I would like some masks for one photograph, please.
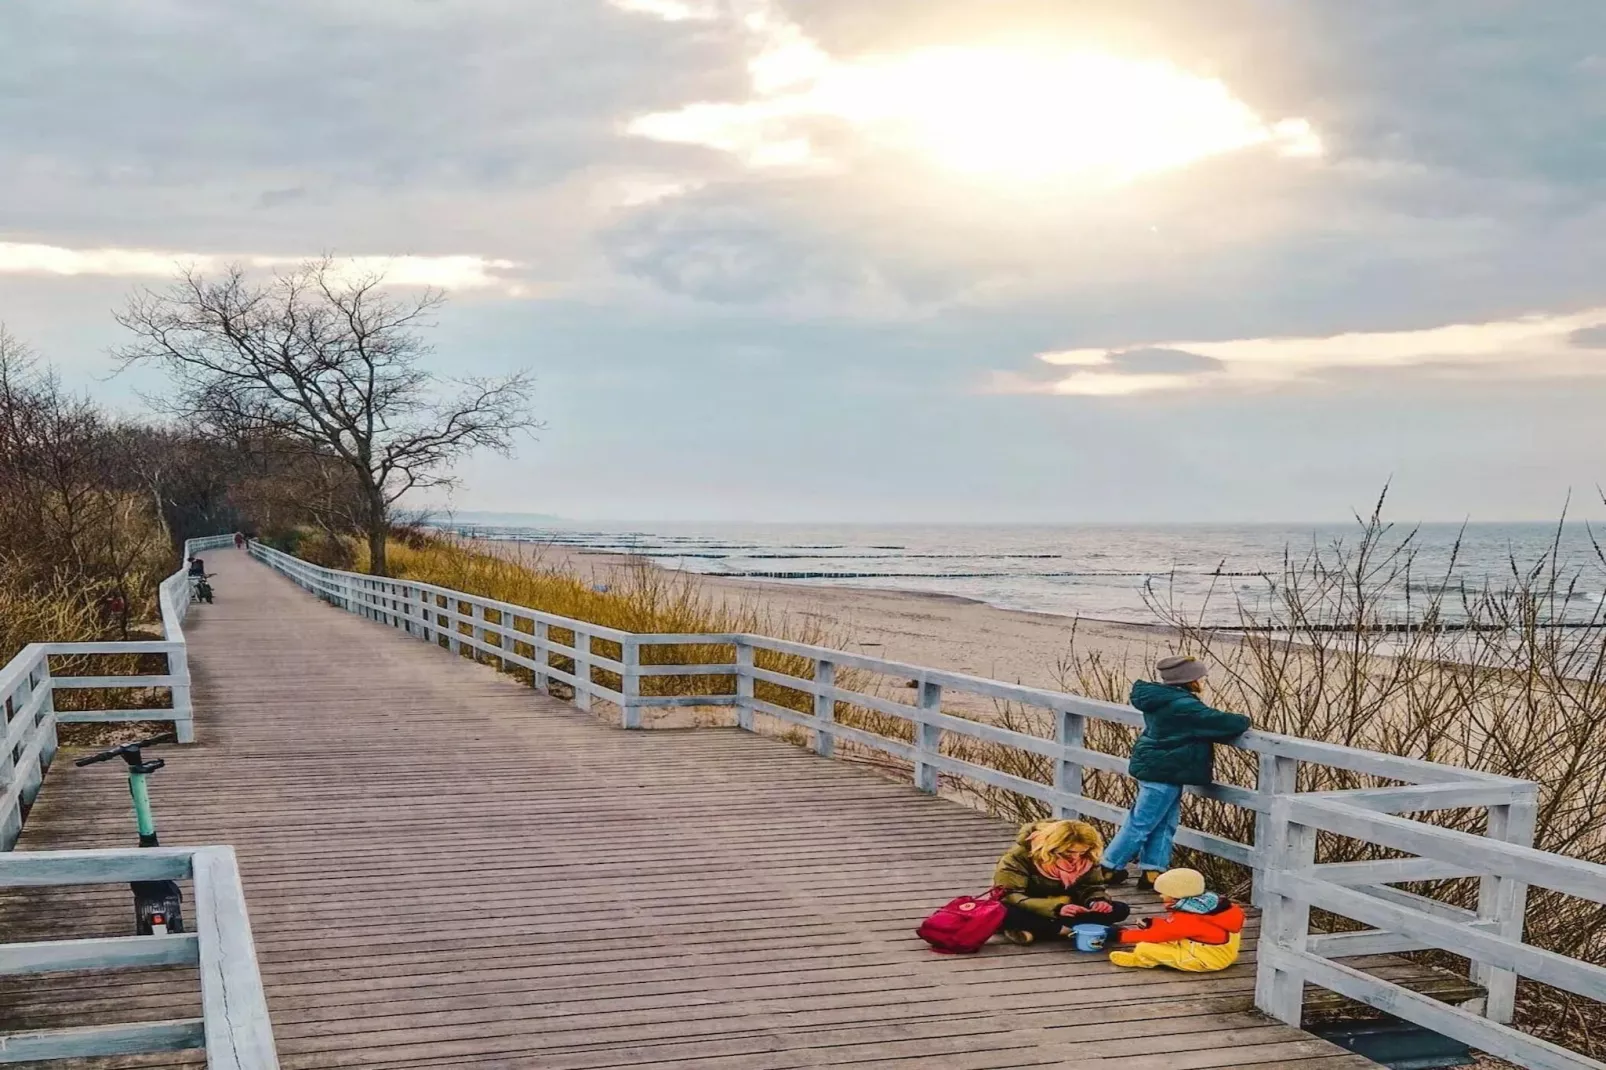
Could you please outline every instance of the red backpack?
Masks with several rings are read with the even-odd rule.
[[[1007,889],[995,887],[980,897],[961,896],[943,906],[922,922],[915,932],[936,951],[945,954],[968,954],[977,952],[1003,925],[1008,909],[1002,901]]]

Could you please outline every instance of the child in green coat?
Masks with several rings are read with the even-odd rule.
[[[1132,688],[1130,703],[1144,714],[1144,730],[1133,746],[1128,773],[1138,781],[1138,794],[1124,824],[1104,853],[1102,877],[1111,886],[1127,880],[1126,866],[1136,857],[1140,867],[1139,890],[1152,890],[1154,878],[1170,867],[1173,840],[1180,821],[1181,801],[1184,785],[1207,785],[1213,781],[1213,744],[1232,741],[1252,726],[1247,717],[1214,709],[1198,699],[1208,668],[1196,658],[1172,655],[1157,663],[1160,682],[1138,681]]]

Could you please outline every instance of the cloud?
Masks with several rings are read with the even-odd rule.
[[[1397,369],[1454,370],[1461,373],[1502,378],[1547,378],[1606,375],[1606,364],[1578,349],[1606,345],[1606,307],[1568,314],[1539,314],[1506,320],[1399,331],[1353,332],[1317,337],[1270,337],[1231,340],[1164,342],[1151,346],[1116,350],[1089,348],[1042,352],[1036,358],[1051,367],[1075,369],[1069,374],[1047,379],[1009,372],[994,372],[987,392],[1106,396],[1161,392],[1206,385],[1257,389],[1327,378],[1338,372],[1374,372]]]
[[[63,276],[170,277],[184,266],[212,272],[231,262],[268,270],[296,266],[313,257],[254,254],[224,255],[123,248],[69,249],[50,245],[0,242],[0,274]],[[454,290],[472,290],[499,287],[506,289],[522,288],[503,273],[519,268],[517,262],[474,256],[403,256],[361,256],[338,259],[338,269],[355,274],[382,274],[390,284],[404,286],[431,286]]]
[[[257,202],[259,207],[266,208],[271,208],[301,200],[307,197],[309,192],[305,186],[296,186],[287,188],[264,191],[259,197]]]
[[[1572,332],[1567,339],[1568,343],[1574,347],[1588,349],[1606,349],[1606,325],[1581,328]]]
[[[1148,347],[1111,354],[1108,360],[1124,374],[1131,375],[1160,374],[1195,374],[1222,370],[1225,366],[1221,360],[1185,350],[1159,347]]]
[[[651,15],[668,22],[695,21],[708,21],[717,18],[719,14],[716,4],[709,2],[686,2],[682,0],[607,0],[611,5],[626,12]]]

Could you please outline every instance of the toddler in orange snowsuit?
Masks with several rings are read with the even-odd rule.
[[[1212,972],[1224,969],[1237,961],[1245,918],[1241,906],[1206,890],[1203,875],[1191,869],[1172,869],[1155,879],[1154,890],[1161,895],[1168,912],[1164,918],[1146,920],[1141,927],[1121,930],[1117,936],[1122,949],[1111,952],[1110,961],[1118,966],[1140,968],[1163,966],[1189,972]]]

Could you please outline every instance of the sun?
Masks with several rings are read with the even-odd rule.
[[[663,141],[699,144],[734,155],[751,168],[845,168],[839,133],[845,127],[863,148],[904,152],[946,171],[998,181],[1029,182],[1070,179],[1093,185],[1120,185],[1211,157],[1260,147],[1287,156],[1320,156],[1323,144],[1310,123],[1302,119],[1266,120],[1218,79],[1192,73],[1162,59],[1137,59],[1102,53],[971,46],[940,47],[846,60],[831,57],[790,22],[750,22],[761,43],[749,65],[753,97],[742,102],[704,102],[640,117],[627,126],[628,133]]]
[[[808,109],[843,119],[879,142],[906,147],[953,171],[1002,178],[1034,180],[1079,176],[1113,184],[1184,166],[1207,157],[1273,143],[1284,154],[1318,154],[1321,147],[1308,123],[1295,120],[1270,125],[1217,80],[1191,75],[1163,61],[1144,61],[1091,53],[1051,54],[967,48],[930,49],[880,61],[835,66],[804,94]]]

